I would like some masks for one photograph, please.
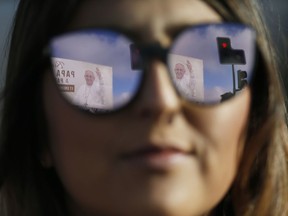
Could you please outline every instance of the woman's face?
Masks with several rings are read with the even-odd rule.
[[[219,105],[202,107],[189,104],[179,97],[170,81],[166,66],[160,60],[152,59],[147,66],[147,80],[136,102],[118,113],[102,117],[92,116],[78,111],[62,99],[50,72],[46,74],[44,80],[44,104],[48,122],[50,141],[49,149],[43,157],[46,164],[55,168],[66,191],[67,204],[72,215],[147,216],[190,216],[206,214],[222,199],[229,189],[235,177],[244,142],[250,103],[250,89],[246,88],[243,92],[233,99]],[[186,26],[202,23],[221,22],[221,17],[201,0],[113,0],[99,1],[88,0],[82,2],[77,14],[70,27],[112,26],[134,35],[137,42],[146,43],[158,42],[163,46],[169,46],[173,39],[173,35]]]

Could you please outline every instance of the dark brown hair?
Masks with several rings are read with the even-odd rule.
[[[288,167],[287,159],[288,151],[287,147],[288,143],[286,113],[283,85],[280,81],[276,55],[270,43],[270,38],[259,6],[256,1],[248,0],[233,0],[219,1],[207,0],[208,3],[222,15],[225,20],[240,22],[253,26],[256,30],[257,34],[258,60],[256,71],[256,75],[251,86],[252,92],[252,102],[250,110],[250,116],[247,139],[244,150],[237,177],[229,193],[223,200],[224,206],[230,206],[230,210],[233,209],[234,215],[256,216],[273,215],[277,216],[288,215]],[[224,213],[228,211],[228,209],[224,209]]]
[[[49,141],[46,132],[46,126],[41,94],[43,71],[46,63],[42,58],[42,52],[50,38],[61,31],[68,24],[76,9],[78,0],[22,0],[19,5],[15,19],[13,35],[12,34],[5,89],[1,99],[3,103],[3,117],[1,121],[0,170],[0,216],[57,216],[66,215],[61,184],[53,170],[43,169],[40,163],[39,156]],[[253,0],[206,0],[225,20],[245,23],[253,26],[258,34],[258,45],[259,55],[255,79],[251,85],[252,95],[252,100],[247,139],[238,174],[229,192],[213,211],[211,215],[244,215],[248,216],[283,215],[288,215],[287,144],[287,131],[285,119],[285,109],[281,86],[277,72],[276,57],[270,45],[265,27],[256,4]]]
[[[3,116],[1,123],[0,171],[0,216],[38,216],[65,215],[61,186],[53,170],[45,170],[41,165],[39,160],[42,149],[48,141],[48,137],[46,137],[46,127],[44,113],[42,109],[41,84],[45,63],[42,58],[42,53],[49,39],[67,25],[76,5],[77,1],[71,0],[64,0],[60,1],[56,0],[43,1],[33,0],[22,0],[19,4],[14,23],[7,69],[5,88],[2,94],[3,108],[2,112]]]

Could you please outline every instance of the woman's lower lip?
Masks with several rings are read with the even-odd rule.
[[[190,160],[191,160],[191,155],[186,154],[181,152],[168,152],[162,151],[164,152],[158,152],[140,155],[133,157],[125,159],[125,163],[128,163],[132,165],[141,166],[145,168],[147,168],[159,170],[166,170],[173,167],[182,165],[186,163]]]

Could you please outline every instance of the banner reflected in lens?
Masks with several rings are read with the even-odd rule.
[[[51,58],[54,66],[54,73],[56,80],[61,92],[76,106],[85,107],[86,109],[97,110],[111,110],[113,107],[113,85],[112,80],[113,74],[112,67],[97,64],[93,64],[81,61],[59,58]]]
[[[169,60],[170,65],[172,78],[180,93],[183,97],[192,101],[204,101],[204,81],[203,64],[203,60],[185,56],[170,54],[169,56],[170,62]]]

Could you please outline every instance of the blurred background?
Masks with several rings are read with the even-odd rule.
[[[8,36],[11,26],[13,18],[14,13],[17,7],[18,1],[19,0],[0,0],[0,90],[3,87],[5,78],[4,74],[4,69],[6,65],[6,58],[8,46]]]
[[[280,67],[282,75],[283,82],[284,82],[287,94],[288,94],[288,12],[288,0],[258,0],[264,12],[266,21],[267,21],[270,32],[277,51],[280,56]],[[18,0],[0,0],[0,89],[2,88],[4,83],[5,77],[4,69],[6,66],[6,60],[8,44],[9,40],[7,36],[9,35],[14,13],[17,7]]]
[[[276,45],[276,50],[279,54],[280,69],[282,76],[282,80],[284,84],[286,93],[286,98],[288,94],[288,12],[288,0],[258,0],[264,12],[265,18],[267,22],[275,47]],[[288,99],[286,99],[286,104],[288,107]]]

